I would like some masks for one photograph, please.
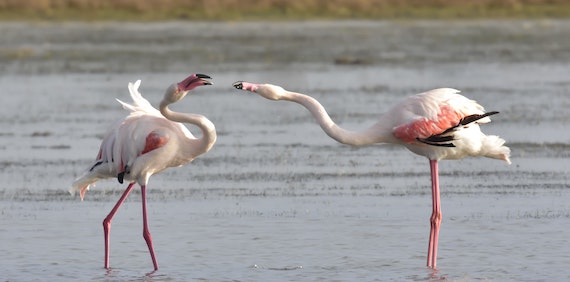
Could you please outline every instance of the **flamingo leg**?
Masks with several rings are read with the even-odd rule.
[[[428,250],[427,261],[427,266],[436,270],[437,255],[439,232],[442,217],[440,199],[439,183],[438,174],[438,160],[430,160],[430,166],[432,186],[432,203],[433,209],[432,214],[430,220],[430,234]]]
[[[104,234],[105,246],[105,268],[109,270],[109,256],[110,242],[109,237],[111,225],[111,222],[115,214],[119,208],[125,200],[131,191],[134,186],[135,182],[131,182],[113,208],[103,221]]]
[[[151,256],[155,271],[158,270],[158,266],[155,255],[152,241],[152,237],[149,231],[147,218],[146,199],[146,185],[141,186],[142,203],[143,221],[143,237],[145,240],[149,249],[150,254]]]

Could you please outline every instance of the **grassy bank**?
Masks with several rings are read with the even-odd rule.
[[[296,20],[319,19],[417,19],[428,18],[443,19],[476,18],[570,18],[570,1],[564,0],[263,0],[259,1],[251,0],[157,0],[151,1],[125,0],[0,0],[0,20],[75,20],[84,21],[107,20],[132,20],[149,21],[172,20]]]

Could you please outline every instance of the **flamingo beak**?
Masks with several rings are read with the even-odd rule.
[[[214,84],[208,80],[206,79],[211,79],[211,77],[207,75],[203,74],[193,74],[177,84],[180,91],[189,91],[199,86],[210,85]]]
[[[243,81],[238,81],[233,83],[233,87],[239,90],[242,90],[243,88]]]
[[[259,85],[257,84],[247,82],[243,81],[238,81],[234,83],[233,82],[233,87],[237,89],[242,90],[253,92],[255,92]]]

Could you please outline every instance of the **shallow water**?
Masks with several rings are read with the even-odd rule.
[[[1,275],[4,281],[63,280],[122,281],[126,280],[167,281],[192,280],[219,281],[422,281],[429,280],[552,281],[569,280],[570,173],[570,134],[567,129],[570,122],[570,21],[472,21],[444,22],[416,21],[410,22],[210,23],[170,23],[40,24],[4,23],[0,27],[0,84],[2,103],[0,114],[0,207]],[[424,267],[431,209],[428,162],[399,147],[384,144],[357,149],[330,141],[301,106],[284,102],[272,102],[231,88],[232,81],[271,82],[315,96],[341,126],[356,130],[368,127],[380,113],[405,96],[441,86],[454,87],[499,114],[482,130],[505,138],[512,150],[512,166],[490,159],[447,160],[440,163],[443,213],[438,268],[435,272]],[[106,127],[125,114],[114,98],[128,101],[127,82],[142,79],[141,92],[155,105],[167,85],[195,71],[212,75],[215,86],[199,88],[173,108],[179,111],[206,114],[216,125],[219,137],[213,150],[189,165],[154,176],[149,183],[149,218],[160,270],[147,275],[153,266],[141,235],[140,194],[135,190],[113,222],[110,272],[103,269],[103,244],[101,222],[125,188],[113,180],[102,181],[87,193],[84,203],[66,193],[71,182],[93,160]]]

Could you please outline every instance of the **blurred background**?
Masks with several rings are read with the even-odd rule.
[[[492,18],[521,18],[568,17],[570,13],[570,2],[563,0],[392,0],[335,0],[331,1],[321,0],[273,0],[259,1],[215,0],[211,1],[185,0],[163,0],[147,1],[125,0],[112,1],[100,0],[2,0],[0,4],[0,18],[7,20],[202,20],[282,20],[323,19],[408,19],[423,18],[428,19]]]

